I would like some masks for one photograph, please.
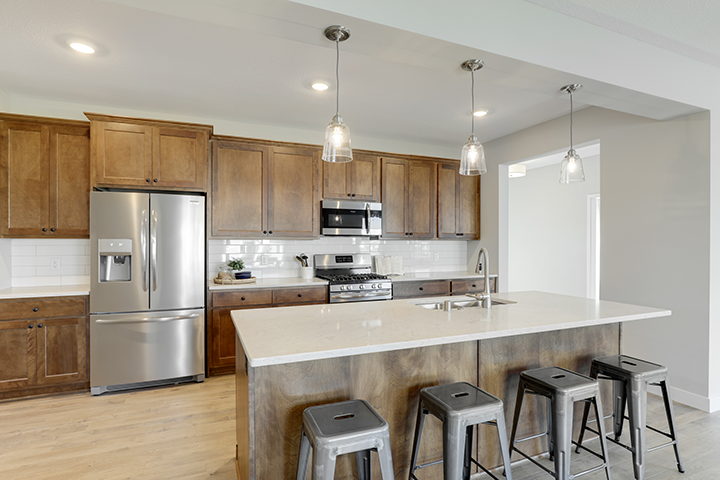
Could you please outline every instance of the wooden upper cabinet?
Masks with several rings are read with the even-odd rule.
[[[372,155],[355,154],[353,162],[345,163],[336,163],[322,162],[324,175],[323,190],[323,199],[329,199],[346,200],[351,199],[375,202],[380,202],[381,198],[380,177],[380,158]]]
[[[429,161],[382,158],[383,238],[403,238],[418,239],[435,238],[436,234],[437,163]]]
[[[311,238],[319,236],[319,191],[320,179],[319,150],[310,148],[279,147],[229,140],[212,140],[212,236],[245,238],[264,237],[282,238],[295,237]]]
[[[277,237],[314,237],[319,236],[319,159],[319,152],[311,149],[280,147],[272,147],[270,153],[268,191],[268,234]]]
[[[441,164],[438,170],[438,238],[453,238],[467,240],[479,239],[479,214],[480,176],[463,176],[458,173],[458,166],[454,164]]]
[[[2,223],[0,235],[10,237],[87,237],[89,233],[89,192],[90,188],[89,139],[89,128],[88,123],[41,118],[8,115],[0,117],[0,179],[2,186],[0,201],[2,208]]]
[[[211,208],[212,218],[211,235],[218,237],[262,237],[267,235],[267,175],[269,148],[261,146],[245,144],[232,141],[212,141],[212,193]]]
[[[109,116],[85,113],[91,121],[92,155],[92,163],[94,171],[93,185],[103,187],[144,187],[155,189],[205,191],[207,187],[207,161],[209,137],[212,133],[212,126]]]

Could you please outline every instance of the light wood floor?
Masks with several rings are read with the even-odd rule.
[[[235,479],[234,459],[235,427],[234,375],[210,378],[201,384],[192,384],[93,397],[84,393],[0,402],[0,479],[46,480],[123,479]],[[671,447],[647,454],[646,480],[705,480],[720,479],[720,413],[709,414],[676,404],[676,418],[679,430],[681,452],[686,470],[684,475],[677,472]],[[633,479],[629,453],[611,444],[610,449],[611,471],[614,480]],[[533,464],[514,464],[513,477],[517,480],[552,479]],[[665,427],[661,399],[649,397],[649,419],[651,425]],[[573,455],[573,473],[582,470],[584,461],[591,465],[596,460],[589,454]],[[585,475],[582,480],[598,480],[606,478],[602,472]],[[663,443],[663,439],[649,431],[649,442]]]

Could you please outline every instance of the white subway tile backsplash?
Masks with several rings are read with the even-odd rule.
[[[12,266],[12,277],[28,277],[35,276],[36,271],[36,267],[30,266]]]
[[[13,257],[18,256],[27,256],[36,255],[36,247],[33,245],[14,245],[13,243],[11,250],[11,254]]]
[[[57,286],[62,285],[62,277],[13,277],[12,282],[13,287],[40,286]]]
[[[61,276],[61,285],[89,285],[90,281],[90,275],[83,275],[73,276]]]

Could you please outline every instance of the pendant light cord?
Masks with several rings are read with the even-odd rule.
[[[570,101],[571,105],[570,122],[571,123],[570,134],[571,150],[573,150],[573,91],[574,90],[570,89]]]
[[[475,119],[474,110],[474,69],[471,68],[471,80],[472,84],[471,89],[471,121],[472,127],[471,133],[472,131],[472,136],[474,136],[474,117]]]
[[[335,39],[336,45],[336,115],[339,115],[339,41],[340,33],[338,32]]]

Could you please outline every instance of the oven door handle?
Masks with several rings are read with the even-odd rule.
[[[385,291],[383,292],[369,292],[362,294],[355,294],[345,293],[335,294],[331,295],[331,298],[339,299],[358,298],[373,297],[390,295],[390,291]]]

